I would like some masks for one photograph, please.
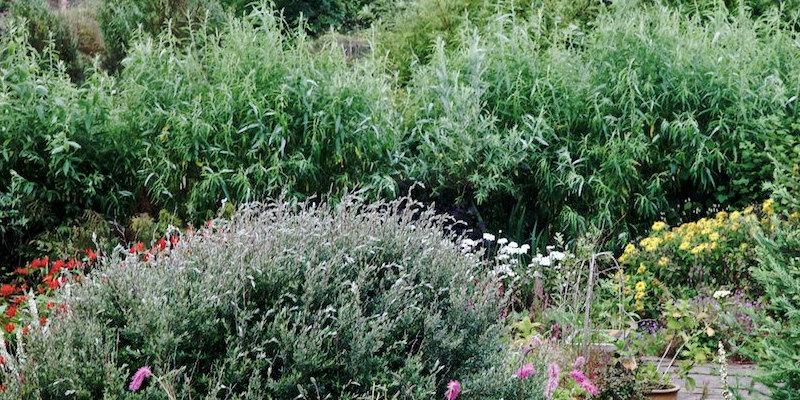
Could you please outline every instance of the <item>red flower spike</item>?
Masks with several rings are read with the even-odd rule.
[[[47,317],[41,317],[40,319],[40,323],[42,326],[46,325],[47,321]]]
[[[28,334],[30,330],[30,326],[25,326],[22,331],[23,335],[27,335]]]
[[[10,322],[5,325],[5,331],[10,334],[11,333],[13,333],[16,328],[16,326],[11,322]]]
[[[8,318],[12,318],[15,317],[17,310],[17,306],[15,305],[10,305],[5,314]]]
[[[46,306],[47,311],[48,310],[50,310],[55,307],[56,307],[56,303],[54,302],[48,302]]]
[[[157,247],[161,250],[165,250],[166,246],[166,240],[163,238],[161,238],[157,243]]]
[[[171,236],[170,239],[170,244],[173,246],[177,245],[177,244],[179,241],[179,237],[177,236]]]
[[[88,258],[92,261],[95,261],[97,258],[98,257],[94,250],[91,248],[90,248],[86,250],[86,254]]]
[[[17,289],[15,286],[7,284],[3,284],[0,288],[0,296],[5,297],[11,296],[11,295],[15,293]]]

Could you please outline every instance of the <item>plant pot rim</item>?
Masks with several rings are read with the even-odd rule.
[[[671,384],[670,383],[669,387],[661,389],[651,389],[646,393],[649,394],[664,394],[677,393],[680,389],[677,385]]]

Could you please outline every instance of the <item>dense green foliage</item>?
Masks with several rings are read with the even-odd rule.
[[[511,398],[513,363],[500,346],[504,329],[498,318],[505,299],[494,282],[474,282],[483,272],[475,255],[463,255],[445,232],[448,221],[406,200],[367,206],[348,196],[338,206],[282,203],[253,205],[233,215],[231,220],[214,220],[212,227],[182,237],[180,244],[146,256],[120,251],[62,298],[69,311],[53,318],[44,333],[35,326],[25,340],[23,361],[6,358],[6,366],[26,377],[22,390],[14,374],[5,375],[6,398],[60,399],[69,391],[75,399],[119,398],[166,399],[165,386],[182,398],[330,398],[352,399],[382,388],[388,398],[398,394],[415,400],[440,397],[448,379],[462,379],[476,398]],[[152,382],[142,393],[132,394],[125,389],[132,372],[148,364],[162,383]]]
[[[782,171],[789,161],[776,157],[794,145],[798,80],[796,34],[784,26],[788,16],[772,8],[755,16],[718,7],[697,15],[647,1],[621,0],[613,3],[488,1],[440,2],[429,0],[400,4],[375,36],[373,55],[343,54],[337,39],[323,46],[302,34],[286,30],[272,9],[258,7],[245,18],[246,2],[135,2],[116,0],[102,3],[97,16],[106,43],[100,60],[115,73],[85,69],[82,83],[70,83],[53,47],[28,47],[31,36],[14,27],[0,40],[6,72],[22,68],[29,72],[5,74],[0,108],[21,111],[3,115],[4,158],[0,175],[4,246],[19,254],[20,245],[89,209],[125,225],[128,218],[144,211],[155,216],[162,208],[191,224],[207,217],[225,197],[236,203],[285,192],[302,197],[360,187],[372,196],[393,196],[414,181],[427,184],[423,196],[479,226],[505,230],[510,237],[539,247],[558,231],[573,239],[593,225],[603,232],[602,240],[614,249],[642,234],[655,219],[674,223],[701,215],[714,206],[738,207],[764,196],[764,184],[773,181],[773,164]],[[58,210],[49,221],[44,210]],[[365,4],[348,3],[349,11]]]
[[[800,367],[797,362],[800,357],[800,295],[800,231],[794,227],[789,229],[777,223],[777,233],[772,237],[763,236],[759,238],[758,252],[760,264],[752,270],[752,274],[764,288],[769,303],[768,308],[774,316],[764,323],[763,330],[764,334],[754,355],[759,361],[763,373],[761,379],[771,391],[771,399],[791,399],[796,397],[800,382]]]

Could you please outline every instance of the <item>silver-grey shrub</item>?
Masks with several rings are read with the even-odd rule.
[[[171,389],[177,398],[366,398],[378,387],[391,398],[430,398],[441,396],[448,379],[457,379],[477,398],[501,398],[512,373],[500,339],[504,334],[500,316],[505,299],[499,287],[486,279],[477,255],[461,254],[446,228],[453,222],[407,200],[368,205],[349,195],[334,206],[327,204],[274,202],[244,206],[229,220],[217,219],[209,227],[184,235],[179,245],[147,260],[120,249],[80,283],[72,286],[63,294],[68,309],[42,331],[35,329],[25,338],[25,361],[20,368],[24,384],[5,374],[6,395],[48,399],[63,398],[166,398]],[[144,390],[134,394],[125,389],[133,371],[148,364],[165,385],[152,381]]]

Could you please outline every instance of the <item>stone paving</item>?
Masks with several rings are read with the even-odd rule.
[[[677,380],[674,382],[681,387],[679,394],[679,400],[723,400],[722,393],[722,387],[719,375],[718,365],[714,364],[697,365],[691,370],[690,375],[695,381],[696,386],[692,391],[688,391],[684,386],[684,382]],[[769,399],[768,393],[762,385],[753,382],[752,377],[756,371],[756,367],[751,364],[728,364],[728,380],[729,386],[739,394],[741,399]]]

